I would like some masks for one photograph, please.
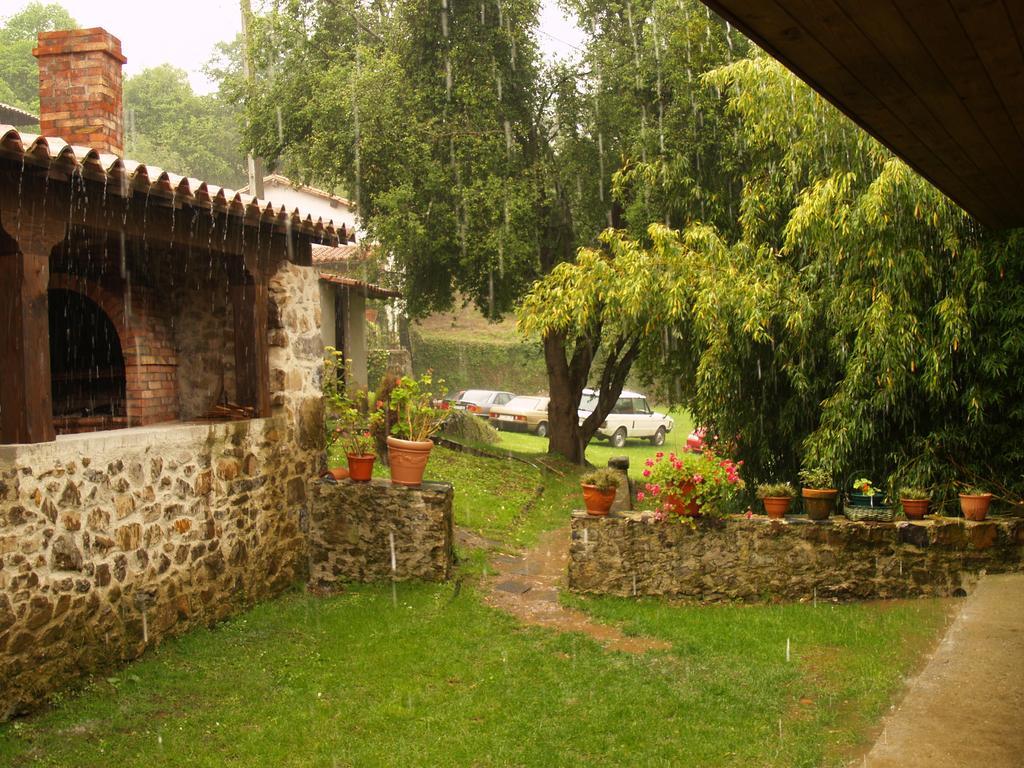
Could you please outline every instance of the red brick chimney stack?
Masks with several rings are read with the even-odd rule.
[[[44,136],[57,136],[72,144],[88,146],[100,151],[123,156],[122,65],[126,62],[119,40],[102,28],[91,28],[38,33],[38,46],[32,52],[38,61],[40,80],[40,130]]]

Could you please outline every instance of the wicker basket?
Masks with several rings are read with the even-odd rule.
[[[847,518],[853,521],[864,521],[891,522],[895,520],[897,516],[897,511],[896,507],[891,505],[867,507],[853,506],[849,504],[844,504],[844,513]]]

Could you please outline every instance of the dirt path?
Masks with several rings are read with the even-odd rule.
[[[973,594],[965,599],[960,612],[925,669],[910,684],[903,702],[883,720],[883,732],[862,763],[865,768],[1020,768],[1024,765],[1024,573],[983,577]]]
[[[519,556],[496,554],[491,557],[491,566],[495,572],[485,580],[485,602],[510,614],[527,624],[541,626],[565,632],[582,632],[595,639],[610,650],[637,653],[670,648],[671,644],[654,638],[626,636],[615,627],[597,623],[584,613],[562,606],[558,601],[559,590],[565,587],[570,530],[566,527],[542,535],[536,546]]]

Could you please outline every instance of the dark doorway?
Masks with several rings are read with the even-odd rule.
[[[57,434],[108,429],[126,426],[125,393],[126,387],[124,358],[116,328],[101,308],[93,301],[82,294],[61,289],[52,289],[48,292],[49,304],[49,333],[54,424]]]

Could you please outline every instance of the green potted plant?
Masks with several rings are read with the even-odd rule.
[[[433,445],[429,437],[440,429],[445,414],[443,410],[434,406],[434,401],[442,398],[446,391],[441,380],[435,385],[431,372],[427,372],[418,379],[404,375],[390,392],[389,403],[385,406],[394,412],[394,421],[387,442],[392,484],[419,486]]]
[[[960,507],[965,519],[973,521],[985,521],[991,502],[992,494],[982,487],[978,486],[967,486],[959,495]]]
[[[785,482],[778,483],[762,484],[758,485],[756,491],[757,498],[761,500],[768,517],[774,519],[782,519],[789,510],[793,499],[796,494],[792,484]]]
[[[831,473],[820,465],[808,465],[803,468],[799,474],[802,485],[802,497],[804,510],[811,520],[826,520],[835,508],[838,491],[833,485]]]
[[[644,489],[636,494],[639,506],[653,510],[657,518],[710,516],[723,517],[735,510],[742,497],[744,484],[739,475],[740,464],[727,459],[721,459],[709,451],[700,454],[686,453],[681,454],[658,452],[653,459],[646,459],[643,474]]]
[[[904,486],[900,488],[899,495],[901,505],[905,514],[908,519],[919,520],[924,518],[928,513],[928,509],[930,501],[930,494],[926,489],[913,486]]]
[[[334,466],[328,470],[337,479],[348,477],[356,481],[367,481],[371,479],[375,457],[374,440],[372,432],[381,415],[378,411],[369,409],[367,392],[358,390],[347,391],[344,384],[341,352],[329,346],[326,351],[324,371],[323,388],[325,404],[325,430],[328,464],[334,462],[335,446],[340,445],[346,456],[349,469]]]
[[[580,481],[586,510],[588,514],[595,516],[602,516],[607,515],[614,501],[616,493],[621,481],[621,475],[619,471],[606,467],[591,471],[581,476]]]

